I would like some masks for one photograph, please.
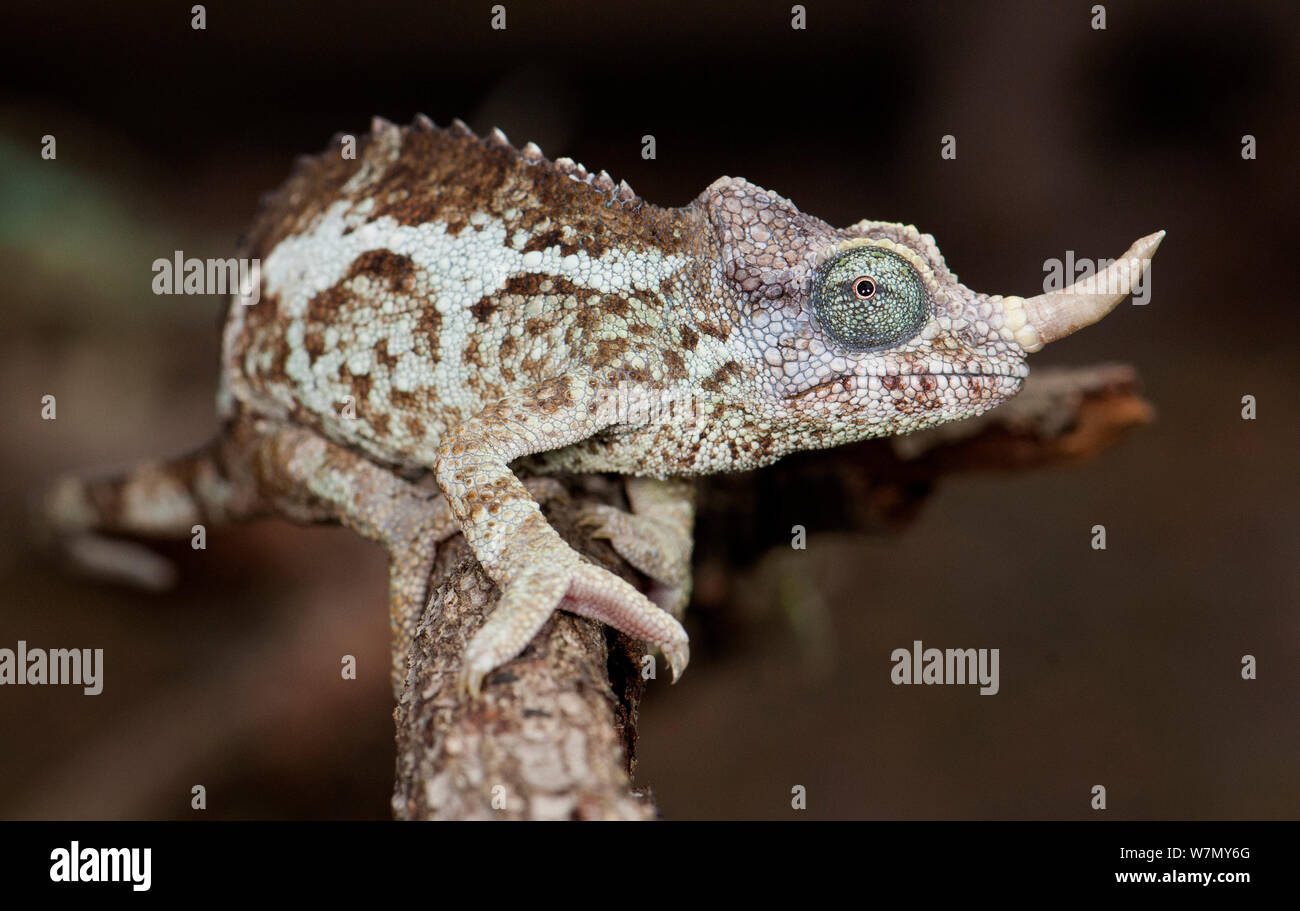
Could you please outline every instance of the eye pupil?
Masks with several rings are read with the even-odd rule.
[[[855,295],[860,299],[868,299],[873,295],[876,289],[873,281],[867,277],[860,277],[853,284]]]

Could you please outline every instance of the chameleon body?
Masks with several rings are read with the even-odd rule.
[[[261,298],[253,307],[232,300],[225,323],[219,407],[229,429],[210,469],[201,464],[181,483],[152,477],[186,522],[185,496],[205,515],[233,497],[222,485],[251,450],[281,476],[277,510],[306,519],[325,514],[373,532],[393,553],[395,586],[408,601],[424,599],[428,535],[380,529],[357,491],[431,472],[477,557],[502,590],[501,602],[467,648],[461,684],[475,694],[487,673],[519,652],[558,606],[600,619],[662,648],[677,675],[687,662],[687,637],[677,619],[689,591],[691,505],[683,477],[762,466],[789,453],[906,432],[977,415],[1017,393],[1026,375],[1025,354],[1101,316],[1126,295],[1144,263],[1120,263],[1107,274],[1119,288],[1074,288],[1028,300],[975,293],[958,283],[931,237],[907,225],[866,221],[839,230],[746,180],[722,177],[684,208],[662,208],[566,159],[548,161],[532,143],[516,151],[499,131],[480,139],[458,122],[444,130],[423,118],[404,128],[378,120],[351,159],[334,152],[303,160],[286,185],[268,199],[249,236],[247,255],[261,260]],[[632,513],[594,506],[587,516],[655,584],[650,596],[580,557],[553,531],[513,468],[560,470],[627,474]],[[81,516],[81,528],[131,528],[129,481],[113,494],[63,490],[57,508]],[[1138,241],[1128,259],[1149,259],[1161,234]],[[134,525],[152,508],[138,493]]]

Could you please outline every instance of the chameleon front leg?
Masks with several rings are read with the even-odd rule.
[[[633,566],[652,580],[651,599],[674,616],[680,618],[690,597],[695,485],[690,479],[628,477],[624,483],[632,513],[604,504],[589,504],[582,509],[581,522],[596,528],[595,536],[607,538],[616,551]]]
[[[549,525],[536,502],[508,466],[514,459],[578,442],[614,423],[614,413],[602,396],[598,380],[584,372],[549,380],[505,397],[451,431],[439,444],[435,474],[473,552],[502,591],[497,607],[467,646],[460,678],[461,689],[477,696],[484,676],[522,651],[558,607],[598,620],[661,648],[677,680],[689,660],[688,637],[679,622],[620,577],[581,558]]]

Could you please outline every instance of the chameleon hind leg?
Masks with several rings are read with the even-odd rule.
[[[580,519],[584,524],[595,528],[594,536],[608,539],[615,550],[633,566],[652,580],[651,600],[677,618],[681,617],[689,600],[691,589],[691,554],[693,542],[694,502],[695,487],[691,480],[630,477],[624,483],[632,513],[604,504],[591,504],[583,508]]]
[[[170,563],[136,541],[113,537],[184,538],[199,524],[210,527],[272,514],[303,523],[337,522],[384,547],[389,555],[390,622],[394,640],[391,679],[398,696],[405,681],[405,657],[426,602],[428,583],[438,544],[460,530],[439,491],[421,488],[307,429],[244,417],[229,424],[218,438],[191,454],[168,461],[149,461],[110,478],[64,477],[51,487],[39,507],[38,528],[84,571],[150,588],[166,588],[176,575]]]

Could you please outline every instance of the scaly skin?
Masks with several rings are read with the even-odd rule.
[[[280,452],[287,464],[304,436],[344,468],[326,492],[313,472],[282,470],[300,486],[267,506],[292,515],[294,497],[388,545],[404,602],[422,599],[432,538],[394,541],[338,479],[385,469],[401,479],[432,472],[470,546],[502,591],[501,602],[467,649],[461,685],[476,695],[486,674],[521,651],[557,606],[601,620],[662,648],[677,676],[688,661],[687,637],[676,618],[689,592],[690,486],[670,479],[762,466],[792,452],[907,432],[980,414],[1019,391],[1026,353],[1082,324],[1063,304],[979,294],[960,285],[931,238],[910,226],[866,221],[839,230],[743,179],[721,178],[684,208],[663,209],[566,159],[550,162],[531,143],[517,152],[498,131],[480,140],[458,122],[444,131],[422,118],[408,129],[377,121],[350,161],[334,151],[302,161],[286,185],[269,199],[250,233],[247,255],[262,260],[262,295],[256,306],[230,305],[224,332],[220,403],[236,451]],[[626,582],[580,558],[551,528],[510,465],[529,469],[614,472],[639,478],[630,491],[634,517],[597,507],[583,517],[657,584],[652,601]],[[63,492],[60,508],[80,515],[79,527],[120,528],[132,524],[104,514],[130,498],[124,482],[119,497]],[[87,500],[97,505],[102,522],[86,521]],[[217,464],[230,471],[228,444]]]

